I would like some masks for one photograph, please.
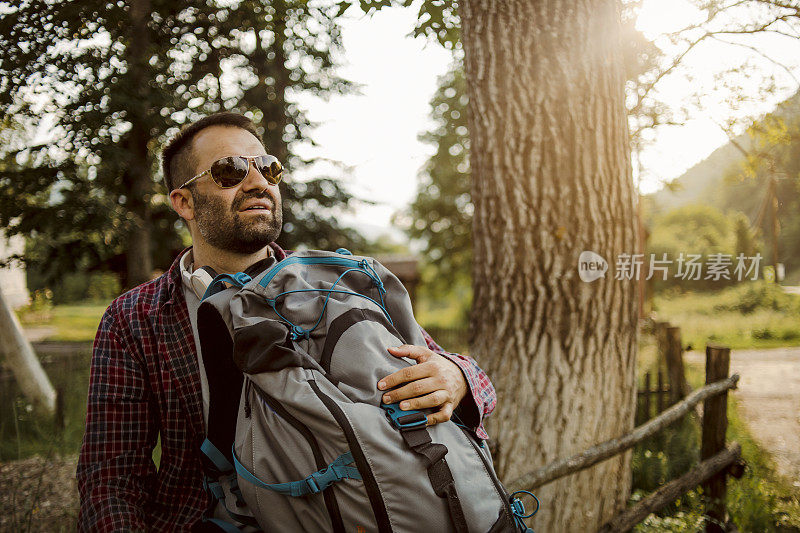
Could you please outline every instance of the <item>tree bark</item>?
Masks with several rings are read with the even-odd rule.
[[[151,199],[153,191],[152,164],[148,147],[150,136],[147,104],[145,94],[149,91],[147,71],[148,65],[149,30],[147,24],[151,14],[150,0],[132,0],[130,9],[131,19],[131,36],[128,46],[128,65],[132,82],[132,104],[129,113],[131,128],[126,145],[129,151],[129,164],[124,178],[129,186],[128,208],[133,217],[130,231],[128,237],[126,286],[132,287],[149,280],[153,273],[152,250],[152,224]]]
[[[614,0],[465,0],[459,3],[469,100],[474,235],[472,353],[486,367],[498,391],[499,405],[489,421],[489,432],[497,442],[496,464],[501,476],[507,480],[630,431],[634,424],[637,339],[637,280],[615,281],[614,270],[617,254],[635,252],[637,235],[622,65],[619,3]],[[630,489],[630,452],[537,490],[542,506],[531,526],[539,533],[596,530],[626,503]],[[578,278],[578,257],[584,249],[598,253],[610,263],[606,277],[587,284]]]

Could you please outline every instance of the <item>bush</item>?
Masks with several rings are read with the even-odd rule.
[[[735,311],[744,314],[750,314],[759,309],[764,309],[785,312],[796,312],[798,307],[795,298],[791,295],[785,293],[778,284],[764,282],[756,282],[729,289],[719,295],[721,302],[714,306],[714,311]]]
[[[118,278],[115,274],[108,272],[75,272],[64,275],[54,290],[54,302],[58,304],[74,303],[87,300],[98,301],[108,301],[119,295],[121,291],[121,285]]]
[[[108,272],[96,272],[91,274],[86,293],[87,299],[94,301],[108,301],[117,297],[121,292],[121,285],[119,279],[115,274]]]
[[[32,291],[30,304],[21,310],[20,315],[21,319],[25,322],[42,322],[50,320],[52,316],[53,302],[52,303],[53,295],[49,288]]]

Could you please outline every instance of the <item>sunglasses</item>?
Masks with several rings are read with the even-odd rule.
[[[250,166],[250,160],[254,162],[255,167],[269,183],[276,185],[281,181],[283,169],[282,165],[274,156],[268,155],[258,156],[232,156],[224,157],[214,162],[209,169],[195,176],[176,188],[183,188],[198,179],[209,173],[216,185],[223,189],[237,186],[245,179],[248,174]]]

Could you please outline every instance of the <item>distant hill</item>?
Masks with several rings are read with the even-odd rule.
[[[688,204],[697,203],[711,204],[720,207],[717,203],[719,196],[716,192],[722,184],[725,173],[734,165],[740,164],[744,159],[742,152],[729,142],[713,151],[708,157],[695,165],[673,181],[675,188],[674,192],[666,187],[649,195],[653,209],[653,214],[659,214]],[[750,139],[745,135],[737,137],[736,142],[742,145],[747,149]]]
[[[715,150],[706,158],[692,167],[672,182],[675,186],[675,192],[666,187],[646,196],[647,205],[651,207],[650,215],[655,215],[675,208],[694,203],[701,203],[723,208],[723,197],[720,193],[725,175],[732,166],[743,163],[744,156],[732,143],[728,142]],[[796,94],[778,105],[774,112],[781,116],[800,115],[800,92]],[[747,150],[750,146],[751,140],[747,134],[743,134],[734,139],[738,144]]]

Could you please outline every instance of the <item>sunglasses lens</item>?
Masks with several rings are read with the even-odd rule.
[[[270,183],[275,184],[280,183],[283,169],[280,163],[275,157],[266,155],[258,157],[255,161],[256,167],[259,171]]]
[[[248,161],[239,157],[225,157],[213,163],[211,167],[211,173],[212,177],[217,184],[224,188],[230,188],[239,184],[247,175],[249,167]]]

